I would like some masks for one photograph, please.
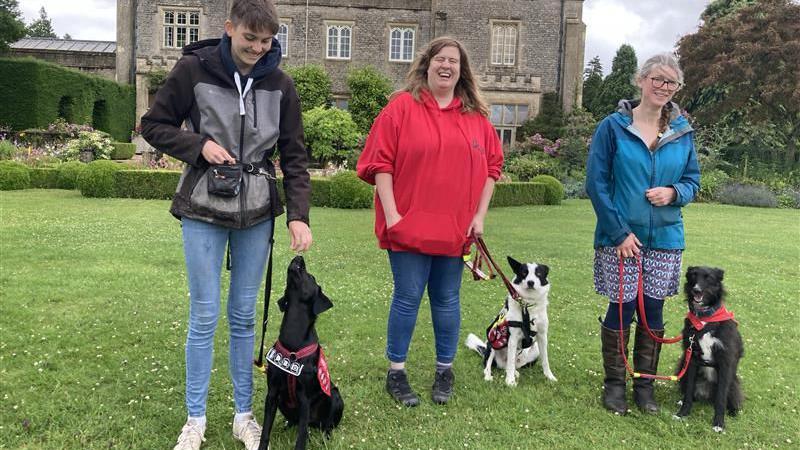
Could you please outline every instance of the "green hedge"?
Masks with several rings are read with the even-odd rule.
[[[513,183],[499,183],[495,185],[494,195],[489,207],[521,206],[524,205],[544,205],[547,194],[547,187],[544,183],[522,182],[515,182]]]
[[[56,168],[47,167],[43,168],[29,168],[30,178],[30,188],[47,189],[56,189],[60,187],[58,185],[59,169]]]
[[[0,161],[0,190],[17,190],[30,188],[31,179],[28,167],[21,163],[14,161]]]
[[[57,188],[71,190],[78,189],[78,179],[80,174],[87,165],[84,163],[77,161],[71,161],[57,166],[58,173],[57,182]]]
[[[132,143],[122,142],[111,142],[114,148],[110,155],[110,159],[115,160],[127,160],[133,157],[135,153],[136,149],[136,144]]]
[[[115,178],[115,173],[121,169],[120,164],[107,160],[97,160],[90,163],[78,174],[77,185],[83,196],[88,197],[98,197],[102,198],[109,197],[115,197],[117,193]]]
[[[558,179],[549,175],[537,175],[530,181],[536,183],[542,183],[546,185],[548,189],[545,198],[545,204],[552,205],[559,205],[564,197],[564,186]]]
[[[336,208],[349,209],[360,209],[372,207],[374,195],[372,186],[360,180],[355,171],[341,171],[330,178],[330,192],[328,206]]]
[[[0,123],[17,130],[32,128],[45,128],[59,117],[63,117],[69,123],[90,124],[93,128],[108,132],[118,141],[129,142],[135,119],[135,86],[120,84],[101,77],[32,58],[0,58],[0,90],[3,94],[3,99],[0,103]]]
[[[155,199],[172,199],[182,172],[174,171],[134,170],[120,170],[114,174],[116,196],[128,198]]]

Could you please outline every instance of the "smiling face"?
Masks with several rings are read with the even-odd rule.
[[[445,46],[435,55],[431,58],[427,72],[427,80],[428,86],[433,92],[450,94],[452,95],[460,77],[460,67],[461,57],[459,49],[453,46]]]
[[[679,78],[677,72],[673,69],[666,66],[660,65],[655,67],[645,76],[637,79],[637,84],[641,90],[642,94],[642,101],[657,107],[662,107],[669,102],[677,91]],[[659,88],[654,86],[660,85]]]
[[[708,309],[717,307],[722,301],[724,294],[724,289],[722,284],[724,273],[721,269],[708,267],[689,267],[686,273],[686,281],[684,288],[690,310],[697,312],[701,312]]]
[[[234,62],[239,70],[245,74],[249,73],[258,60],[268,52],[271,48],[273,34],[264,31],[256,32],[251,30],[243,24],[235,25],[230,20],[225,22],[225,28],[226,34],[231,38],[231,52]]]

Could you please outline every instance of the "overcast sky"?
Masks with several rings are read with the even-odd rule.
[[[666,1],[640,0],[585,0],[583,18],[587,26],[585,57],[586,62],[599,55],[605,72],[609,72],[614,54],[621,45],[626,43],[634,47],[640,63],[649,56],[658,52],[671,51],[680,36],[697,31],[700,14],[709,0],[672,0]],[[38,18],[40,7],[45,8],[56,32],[61,38],[66,32],[74,39],[115,41],[116,0],[19,0],[26,24]]]

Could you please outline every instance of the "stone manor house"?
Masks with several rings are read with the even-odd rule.
[[[491,108],[491,120],[504,143],[514,142],[517,127],[527,118],[538,114],[543,93],[554,92],[559,94],[566,112],[580,104],[584,53],[585,25],[582,21],[583,0],[275,0],[281,21],[278,38],[282,46],[284,67],[310,63],[322,65],[331,76],[335,105],[346,108],[349,94],[345,79],[349,68],[371,64],[388,76],[396,89],[400,87],[416,53],[432,38],[444,35],[455,37],[465,44],[480,87]],[[148,93],[147,72],[158,70],[170,70],[181,55],[181,47],[198,40],[220,37],[232,0],[117,0],[116,74],[118,82],[135,83],[137,92],[137,121],[147,110],[151,97]]]

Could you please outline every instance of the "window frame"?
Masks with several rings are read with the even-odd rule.
[[[515,67],[517,64],[517,55],[519,47],[519,41],[520,29],[519,22],[515,21],[498,21],[492,20],[490,23],[490,50],[489,61],[491,66],[498,67]],[[509,36],[506,31],[513,31],[513,35]],[[513,37],[513,44],[507,41]],[[501,31],[501,35],[499,37],[497,31]]]
[[[162,48],[169,49],[180,49],[185,46],[199,41],[201,32],[202,8],[198,8],[173,6],[159,6],[159,12],[161,31],[160,42]],[[168,13],[171,19],[168,22]]]
[[[502,144],[502,132],[510,130],[510,142],[512,145],[516,138],[516,131],[526,120],[530,118],[531,110],[530,104],[526,103],[504,103],[498,102],[489,105],[490,112],[489,119],[501,139]],[[513,119],[510,123],[507,119],[507,112],[513,107]],[[499,109],[499,116],[496,121],[494,111],[497,106]],[[525,117],[521,117],[521,113],[520,108],[524,108]]]
[[[289,57],[289,43],[291,27],[291,20],[281,18],[279,21],[279,29],[275,36],[280,43],[282,52],[281,57]],[[285,28],[285,42],[280,42],[281,40],[279,36],[281,35],[281,28]]]
[[[401,24],[394,23],[389,24],[388,39],[388,58],[389,62],[407,63],[413,62],[415,52],[417,28],[415,24]],[[398,58],[393,57],[393,44],[394,38],[393,33],[396,31],[400,33],[398,51]],[[405,33],[411,32],[411,41],[409,45],[406,41]],[[410,51],[406,52],[406,51],[410,45]],[[407,60],[405,57],[407,52]]]
[[[353,22],[331,21],[325,21],[325,41],[324,54],[326,60],[333,60],[348,61],[352,59],[353,41]],[[337,29],[338,31],[336,37],[336,45],[334,49],[335,55],[331,56],[331,29]],[[342,33],[345,29],[349,32],[349,36],[347,36],[347,55],[342,57],[344,47],[342,44],[343,38]]]

